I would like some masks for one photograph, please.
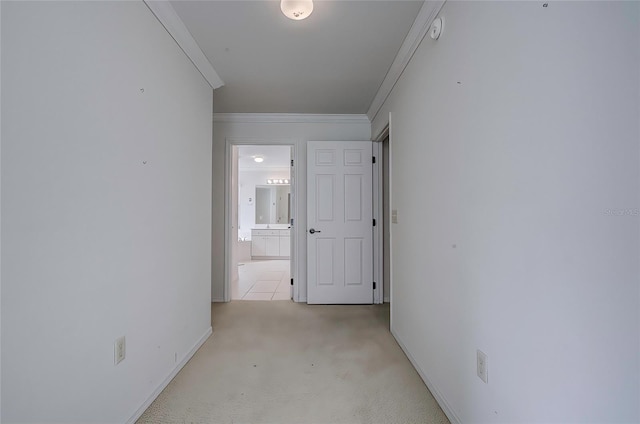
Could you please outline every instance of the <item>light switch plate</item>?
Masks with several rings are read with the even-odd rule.
[[[115,365],[117,365],[125,359],[126,353],[126,343],[125,336],[123,336],[115,340],[114,347],[114,361]]]
[[[483,352],[477,349],[477,375],[484,383],[488,383],[488,360],[487,355]]]

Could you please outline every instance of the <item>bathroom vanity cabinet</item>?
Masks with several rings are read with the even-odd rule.
[[[251,229],[251,253],[252,259],[289,259],[290,255],[290,229]]]

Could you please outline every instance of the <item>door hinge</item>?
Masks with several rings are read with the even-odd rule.
[[[294,284],[294,280],[295,279],[291,278],[291,286],[295,285]]]
[[[376,226],[376,220],[374,217],[373,222],[373,226]]]
[[[294,165],[294,161],[295,160],[291,159],[291,167],[295,166]]]
[[[375,291],[377,284],[376,286],[376,282],[373,282],[373,288]]]
[[[374,155],[372,158],[372,163],[376,164],[374,163],[376,163],[376,158]]]

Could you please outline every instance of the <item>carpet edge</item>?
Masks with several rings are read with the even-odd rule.
[[[400,338],[396,331],[391,328],[391,333],[402,350],[429,390],[451,423],[452,424],[462,424],[461,420],[460,420],[444,397],[431,381],[429,379],[426,374],[418,365],[416,361]]]
[[[126,424],[134,424],[142,415],[151,404],[160,394],[175,377],[179,372],[195,354],[199,349],[213,333],[212,327],[209,327],[201,337],[196,342],[186,355],[183,358],[172,370],[168,375],[150,395],[126,422]]]

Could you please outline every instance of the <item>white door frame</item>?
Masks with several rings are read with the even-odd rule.
[[[374,140],[374,156],[377,158],[373,168],[373,181],[374,185],[373,190],[373,210],[376,223],[374,230],[374,280],[378,286],[374,292],[374,303],[379,304],[383,303],[386,296],[390,297],[390,293],[384,293],[384,258],[383,254],[384,238],[384,222],[383,217],[385,213],[390,213],[390,211],[384,211],[383,196],[383,150],[382,143],[389,134],[390,137],[389,126],[388,124]]]
[[[225,302],[231,302],[231,269],[230,267],[232,243],[231,237],[232,215],[231,194],[232,174],[232,147],[246,145],[269,145],[288,146],[292,148],[292,156],[297,159],[296,153],[297,143],[295,139],[285,139],[245,138],[230,137],[225,139],[225,190],[224,194],[225,210],[225,221],[224,278],[224,284],[223,297]],[[292,272],[291,276],[294,280],[294,284],[293,297],[294,301],[298,301],[298,294],[297,285],[300,280],[298,277],[298,260],[296,234],[296,229],[293,225],[290,230],[291,250],[292,253],[290,258],[292,267]],[[291,216],[294,220],[294,224],[298,221],[297,216],[297,205],[300,193],[300,190],[296,171],[297,167],[295,165],[291,170],[290,178],[292,182],[291,189],[295,199],[292,205]]]
[[[373,143],[373,155],[375,162],[372,167],[373,173],[373,203],[372,207],[373,215],[376,224],[373,228],[373,279],[376,285],[374,290],[373,303],[380,304],[384,302],[383,271],[383,219],[382,220],[383,213],[382,192],[383,188],[382,183],[382,140],[375,139]]]
[[[380,281],[379,286],[382,290],[384,283],[384,255],[384,222],[383,218],[384,214],[391,214],[392,201],[391,184],[391,158],[392,154],[391,147],[391,113],[389,113],[389,119],[387,124],[384,128],[374,139],[374,151],[377,157],[376,163],[377,167],[374,167],[374,213],[377,218],[377,224],[374,228],[374,273],[375,281]],[[389,166],[388,175],[383,176],[383,150],[382,143],[388,135],[389,139]],[[383,196],[383,178],[388,178],[389,186],[390,187],[388,200],[389,210],[384,211]],[[379,294],[380,298],[378,303],[383,303],[386,296],[393,307],[392,300],[393,285],[392,278],[392,272],[390,272],[390,279],[389,283],[390,289],[390,293],[385,293],[381,290]],[[390,219],[389,237],[391,238],[392,228]],[[390,253],[390,271],[392,270],[392,256]]]

